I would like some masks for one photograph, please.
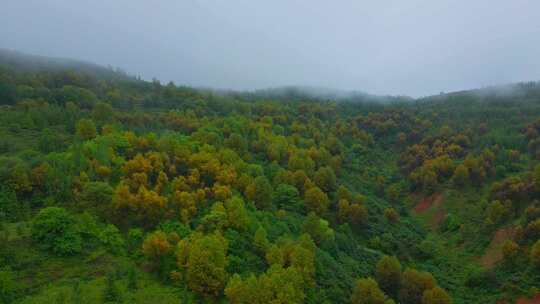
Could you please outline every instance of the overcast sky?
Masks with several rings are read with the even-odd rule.
[[[540,0],[392,0],[357,1],[233,0],[207,1],[183,0],[2,0],[0,19],[0,47],[36,54],[79,59],[122,68],[128,72],[149,79],[155,77],[164,82],[173,81],[177,84],[221,88],[250,89],[292,85],[304,85],[357,90],[378,94],[400,94],[418,96],[525,80],[540,80]]]

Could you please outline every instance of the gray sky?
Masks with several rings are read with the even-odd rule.
[[[249,89],[291,85],[305,85],[358,90],[379,94],[403,94],[416,96],[525,80],[540,80],[540,0],[398,0],[358,1],[233,0],[205,1],[183,0],[2,0],[0,19],[0,47],[41,55],[81,59],[105,65],[110,64],[147,79],[155,77],[164,82],[171,80],[178,84],[222,88]]]

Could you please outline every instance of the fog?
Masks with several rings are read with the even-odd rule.
[[[331,88],[361,91],[377,94],[397,94],[420,96],[526,80],[540,80],[540,1],[508,0],[474,0],[320,1],[275,0],[271,1],[233,0],[224,1],[166,0],[147,1],[137,0],[2,0],[2,12],[0,20],[0,47],[41,55],[74,58],[122,68],[129,73],[148,79],[156,78],[164,82],[203,87],[244,90],[293,85]]]

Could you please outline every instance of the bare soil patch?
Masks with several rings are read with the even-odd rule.
[[[486,268],[491,268],[500,261],[503,259],[502,252],[502,247],[506,240],[510,239],[514,236],[515,232],[515,227],[508,227],[506,228],[502,228],[496,231],[489,245],[484,254],[480,259],[480,264]]]

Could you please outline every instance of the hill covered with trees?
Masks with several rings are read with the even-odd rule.
[[[83,67],[0,52],[0,285],[0,303],[395,303],[420,304],[471,303],[510,303],[539,294],[540,283],[540,84],[535,82],[447,94],[419,99],[328,92],[319,97],[300,88],[243,92],[219,92],[145,81],[93,65]]]

